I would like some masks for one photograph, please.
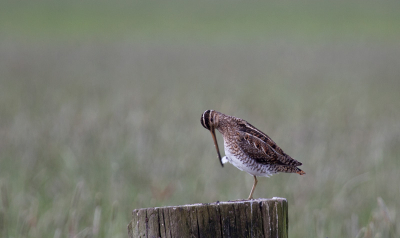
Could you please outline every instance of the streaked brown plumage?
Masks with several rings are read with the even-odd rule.
[[[245,171],[254,176],[254,183],[248,199],[253,199],[252,195],[257,184],[257,180],[256,176],[263,176],[268,177],[278,172],[305,174],[305,172],[298,168],[302,163],[292,158],[288,155],[268,136],[253,126],[245,120],[231,116],[212,110],[207,110],[202,114],[201,121],[202,126],[211,132],[221,165],[224,163],[229,162],[239,169]],[[215,134],[215,128],[222,134],[224,141],[225,157],[221,158]]]

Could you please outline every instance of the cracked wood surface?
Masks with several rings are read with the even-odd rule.
[[[244,200],[212,203],[150,208],[136,209],[132,211],[132,220],[128,226],[128,238],[147,238],[160,237],[164,238],[187,237],[213,237],[217,238],[236,237],[263,237],[288,238],[288,204],[286,198],[273,198],[271,199],[266,199]]]

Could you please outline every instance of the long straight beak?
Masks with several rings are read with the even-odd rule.
[[[215,133],[215,128],[213,127],[211,127],[210,131],[214,141],[215,147],[217,151],[219,160],[220,160],[221,166],[223,167],[222,159],[220,154],[218,145]]]

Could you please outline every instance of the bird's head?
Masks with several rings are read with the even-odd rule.
[[[223,168],[223,166],[222,159],[220,154],[218,145],[215,133],[215,129],[218,128],[219,118],[218,112],[217,112],[213,110],[207,110],[202,114],[201,118],[201,122],[202,126],[210,131],[213,138],[214,142],[218,155],[218,157]]]
[[[201,123],[203,127],[211,131],[213,129],[217,128],[218,126],[218,120],[219,122],[218,114],[216,111],[212,110],[207,110],[202,114],[201,119]]]

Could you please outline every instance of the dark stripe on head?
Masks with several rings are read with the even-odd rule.
[[[201,123],[203,127],[209,130],[210,130],[210,116],[211,112],[210,110],[206,110],[202,115],[201,119]]]

